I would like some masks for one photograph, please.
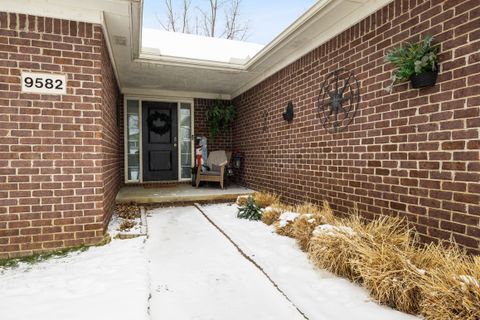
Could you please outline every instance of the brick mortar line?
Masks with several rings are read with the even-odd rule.
[[[194,203],[194,205],[197,209],[209,223],[215,227],[237,250],[242,256],[256,267],[268,280],[284,297],[290,304],[294,306],[297,311],[304,317],[302,318],[309,320],[305,313],[301,311],[278,285],[266,272],[262,267],[242,250],[222,229],[209,218],[203,210],[199,203]]]

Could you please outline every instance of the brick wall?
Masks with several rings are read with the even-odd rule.
[[[215,139],[211,139],[209,134],[208,125],[206,117],[206,113],[209,107],[215,104],[216,100],[208,99],[194,99],[194,131],[195,137],[200,136],[206,136],[208,139],[208,151],[223,150],[232,150],[232,133],[230,132],[219,134]],[[223,105],[227,106],[231,104],[231,101],[222,100]]]
[[[277,192],[288,202],[329,200],[337,213],[346,214],[356,206],[368,218],[381,214],[406,216],[415,226],[424,241],[437,239],[454,240],[474,252],[479,252],[480,186],[479,136],[480,72],[480,1],[442,1],[396,0],[233,100],[239,111],[233,132],[234,147],[246,153],[243,182],[252,188]],[[420,90],[412,89],[409,84],[398,85],[390,95],[383,89],[388,84],[392,66],[384,62],[385,51],[407,40],[418,41],[425,34],[434,35],[441,48],[439,76],[437,86]],[[360,82],[361,103],[355,120],[344,133],[328,134],[321,125],[317,99],[325,75],[340,67],[353,70]],[[295,119],[289,124],[281,118],[289,100],[295,104]]]
[[[102,113],[101,117],[102,121],[102,174],[103,188],[102,192],[103,196],[103,229],[106,230],[112,214],[116,196],[120,187],[123,183],[122,177],[123,175],[123,147],[122,140],[119,139],[120,133],[120,128],[123,124],[121,115],[119,111],[123,104],[120,100],[120,95],[113,69],[106,44],[104,40],[101,47],[101,86],[102,102],[101,109]]]
[[[5,13],[0,12],[0,221],[0,258],[29,254],[33,252],[97,242],[102,239],[117,181],[114,174],[118,156],[117,143],[112,139],[116,134],[115,123],[116,87],[106,51],[101,26],[72,21]],[[67,74],[68,82],[66,95],[21,94],[20,77],[21,71],[45,72]]]

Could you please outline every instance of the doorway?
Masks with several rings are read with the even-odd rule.
[[[142,125],[143,131],[142,148],[143,146],[143,181],[165,181],[178,179],[178,139],[177,116],[177,103],[153,101],[142,101],[142,117],[143,121]]]

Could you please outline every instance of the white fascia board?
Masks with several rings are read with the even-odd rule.
[[[268,56],[272,54],[277,51],[287,43],[289,39],[293,38],[300,29],[305,29],[307,23],[314,18],[324,10],[326,6],[333,2],[339,2],[335,0],[320,0],[309,9],[301,16],[282,32],[269,43],[268,43],[266,47],[259,52],[251,59],[246,63],[245,67],[249,69],[256,64],[261,61],[268,59]]]
[[[205,60],[187,58],[158,55],[141,53],[139,57],[133,61],[138,62],[158,64],[165,65],[198,68],[212,70],[225,71],[235,73],[242,72],[246,72],[245,66],[241,65]]]
[[[37,0],[33,1],[17,0],[0,0],[0,4],[1,10],[6,12],[17,13],[55,18],[76,21],[99,24],[103,23],[102,11],[106,10],[118,13],[123,12],[122,8],[126,3],[122,1],[103,1],[100,6],[98,0],[85,0],[81,1],[61,0]]]
[[[200,99],[227,100],[231,100],[231,95],[227,94],[223,94],[204,92],[179,91],[173,90],[141,89],[143,88],[124,88],[120,91],[125,95],[138,97],[151,98],[156,98],[160,97],[177,100],[198,98]]]
[[[105,21],[105,14],[106,13],[102,12],[102,24],[101,24],[104,35],[105,42],[107,46],[107,50],[113,70],[116,81],[119,88],[121,87],[121,84],[119,75],[117,65],[115,58],[113,54],[113,50],[110,39],[110,35]]]

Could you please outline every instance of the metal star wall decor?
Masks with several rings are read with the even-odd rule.
[[[346,129],[346,128],[352,121],[356,114],[360,99],[359,83],[353,72],[343,69],[337,69],[328,75],[322,85],[318,100],[318,104],[321,115],[321,122],[325,129],[330,133],[336,133]]]

